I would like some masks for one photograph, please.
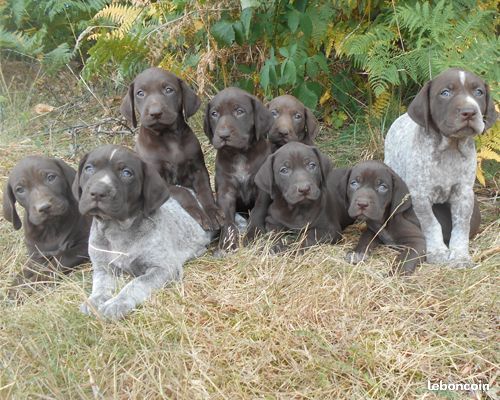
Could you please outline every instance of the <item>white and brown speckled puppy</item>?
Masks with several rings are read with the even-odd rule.
[[[495,123],[497,115],[487,84],[473,73],[457,69],[449,69],[439,75],[423,87],[410,105],[407,113],[398,118],[390,128],[385,141],[385,162],[405,181],[411,194],[414,210],[420,222],[426,241],[427,261],[431,263],[441,263],[456,267],[473,266],[469,251],[469,238],[471,217],[474,211],[474,194],[472,190],[476,173],[476,154],[474,136],[482,133]],[[452,228],[449,248],[445,245],[441,226],[432,210],[433,204],[449,204],[451,210]]]
[[[105,145],[89,153],[81,160],[73,188],[74,195],[79,199],[79,209],[82,214],[92,215],[93,219],[89,241],[89,253],[93,267],[93,285],[91,297],[81,306],[81,311],[87,314],[94,310],[108,319],[120,319],[151,296],[152,291],[181,278],[183,265],[186,261],[203,253],[211,238],[211,233],[204,230],[169,194],[166,184],[155,169],[139,159],[135,153],[123,147],[111,145]],[[135,277],[113,298],[115,287],[115,274],[125,272]]]

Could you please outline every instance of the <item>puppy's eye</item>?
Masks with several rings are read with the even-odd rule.
[[[212,118],[217,119],[219,117],[219,113],[217,111],[213,110],[212,112],[211,110],[211,114],[210,112]]]
[[[296,120],[300,120],[302,119],[302,115],[300,113],[296,113],[295,115],[294,113],[294,119]]]
[[[57,177],[57,175],[50,173],[52,174],[48,174],[46,178],[48,182],[53,182]]]
[[[476,90],[475,88],[474,95],[474,96],[479,97],[483,96],[484,92],[482,89],[477,88]]]
[[[94,166],[90,164],[87,164],[84,168],[84,172],[88,174],[93,174],[95,171]]]
[[[274,118],[278,118],[279,114],[279,113],[276,109],[272,109],[271,112],[271,113]]]
[[[359,187],[359,182],[356,180],[352,180],[350,183],[351,188],[356,189]]]
[[[21,186],[19,186],[15,189],[17,191],[15,192],[21,195],[24,194],[25,190],[25,188]]]
[[[129,170],[131,169],[125,168],[121,170],[121,176],[127,178],[129,178],[133,176],[133,171]]]
[[[451,90],[447,89],[443,89],[440,93],[441,96],[444,97],[450,97],[452,93]]]
[[[140,97],[141,98],[145,96],[145,94],[143,90],[138,90],[136,93],[137,97]]]
[[[164,94],[168,95],[173,93],[175,91],[170,87],[165,87],[163,90]]]
[[[382,183],[383,184],[381,184],[377,187],[377,191],[383,193],[384,193],[388,191],[388,187],[387,185]]]
[[[308,169],[312,171],[314,171],[315,170],[317,166],[315,162],[309,162],[307,166]]]
[[[286,175],[289,173],[289,168],[288,168],[284,166],[285,167],[281,167],[279,171],[281,173],[279,174]]]
[[[237,108],[235,112],[236,116],[241,116],[245,114],[245,110],[241,108]]]

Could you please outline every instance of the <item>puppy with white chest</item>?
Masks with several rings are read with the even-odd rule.
[[[89,242],[89,252],[93,267],[93,284],[91,297],[81,306],[81,311],[88,314],[94,311],[108,319],[118,319],[123,317],[148,298],[154,290],[181,278],[183,265],[188,260],[202,254],[210,242],[211,234],[203,229],[169,194],[166,184],[154,168],[145,163],[133,152],[123,147],[111,145],[105,145],[85,155],[80,163],[73,187],[74,196],[79,200],[79,209],[82,214],[93,216]],[[124,272],[135,277],[114,297],[116,284],[115,275]]]
[[[291,141],[297,141],[312,146],[319,130],[319,125],[317,120],[312,111],[308,108],[296,98],[290,95],[283,95],[273,99],[267,106],[273,116],[274,121],[269,132],[268,138],[272,145],[273,152],[285,144]]]
[[[88,261],[88,239],[91,219],[81,216],[78,210],[78,205],[72,194],[71,187],[75,174],[75,170],[61,160],[42,156],[28,156],[17,163],[10,173],[9,178],[3,193],[3,214],[5,219],[13,224],[16,231],[24,225],[24,236],[29,258],[26,266],[21,275],[17,278],[15,283],[22,283],[25,279],[30,280],[46,279],[52,270],[67,272],[79,265]],[[15,202],[20,204],[25,210],[24,220],[22,224],[16,209]]]
[[[458,69],[448,69],[424,85],[410,105],[407,113],[398,118],[391,126],[385,140],[385,161],[406,183],[410,192],[414,209],[426,240],[427,261],[431,263],[441,263],[455,267],[474,266],[469,252],[469,239],[471,232],[471,223],[480,219],[479,211],[475,205],[473,186],[475,180],[477,159],[474,140],[474,136],[482,133],[496,122],[497,114],[487,84],[479,77],[469,72]],[[434,204],[446,204],[451,212],[451,235],[448,247],[445,243],[441,225],[433,212]]]
[[[386,165],[378,161],[365,161],[348,170],[345,175],[342,186],[346,197],[346,205],[350,218],[366,220],[367,228],[362,234],[354,251],[348,253],[346,257],[348,262],[355,264],[365,259],[376,246],[382,243],[386,245],[394,246],[399,249],[399,255],[394,272],[409,274],[413,273],[416,267],[423,261],[425,253],[425,240],[420,228],[418,220],[412,208],[408,188],[399,176]]]

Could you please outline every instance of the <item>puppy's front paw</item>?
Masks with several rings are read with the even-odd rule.
[[[110,299],[110,296],[99,295],[97,296],[90,296],[85,302],[80,305],[79,310],[84,314],[88,315],[92,315],[98,312],[100,306]]]
[[[134,309],[134,305],[127,301],[122,299],[116,298],[112,298],[100,306],[98,311],[100,315],[107,319],[112,320],[116,320],[120,319],[124,317]]]
[[[431,264],[448,264],[449,260],[449,256],[450,254],[449,250],[437,250],[429,252],[426,255],[426,261]]]
[[[236,250],[238,248],[239,236],[239,232],[235,224],[230,224],[223,227],[221,233],[219,241],[219,248],[226,251]]]
[[[461,269],[468,268],[473,268],[477,266],[469,255],[455,255],[452,250],[449,257],[448,264],[451,268]]]
[[[357,264],[363,261],[365,257],[365,255],[366,254],[353,251],[348,251],[345,257],[345,259],[346,261],[351,264]]]

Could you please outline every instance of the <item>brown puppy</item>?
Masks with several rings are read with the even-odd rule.
[[[339,196],[337,188],[340,177],[344,174],[344,170],[333,170],[329,159],[321,153],[314,147],[297,142],[290,142],[268,157],[256,175],[255,181],[258,187],[271,197],[272,201],[265,211],[265,227],[267,232],[294,231],[306,229],[306,236],[302,246],[306,247],[321,243],[333,243],[339,240],[341,231],[354,220],[348,216],[343,203],[343,199]],[[263,212],[256,207],[251,213],[251,226],[255,215]]]
[[[238,88],[230,87],[219,92],[210,102],[207,107],[204,123],[204,131],[217,151],[215,180],[218,205],[224,210],[225,222],[220,239],[220,248],[228,249],[236,248],[238,233],[235,223],[235,212],[247,213],[254,205],[258,192],[254,180],[255,175],[267,156],[271,151],[270,145],[265,138],[273,121],[272,115],[257,98]]]
[[[223,215],[216,205],[211,190],[209,176],[200,144],[196,136],[186,122],[189,117],[195,114],[200,105],[200,99],[186,83],[175,75],[160,68],[149,68],[139,74],[129,86],[128,94],[124,97],[121,107],[121,112],[133,126],[137,126],[135,110],[139,112],[141,125],[136,144],[136,149],[140,157],[146,162],[154,166],[169,185],[179,185],[193,189],[204,211],[200,214],[198,204],[192,195],[180,200],[182,205],[190,214],[198,220],[205,229],[217,230],[223,222]]]
[[[314,145],[314,140],[319,130],[318,122],[312,111],[306,107],[296,98],[290,95],[283,95],[272,100],[267,106],[274,118],[274,122],[269,133],[268,138],[272,145],[272,152],[276,151],[278,148],[291,141],[296,141],[310,145]]]
[[[76,172],[63,161],[40,156],[28,156],[20,161],[11,172],[3,194],[3,213],[6,220],[12,223],[16,230],[20,229],[22,224],[15,207],[16,200],[25,210],[24,221],[24,234],[29,260],[21,275],[17,278],[17,283],[21,283],[23,279],[36,280],[46,278],[51,267],[67,273],[74,267],[88,261],[88,241],[90,225],[90,219],[81,216],[78,210],[78,205],[71,192],[71,186]]]
[[[346,257],[347,261],[354,264],[360,262],[367,256],[371,250],[381,243],[388,245],[398,246],[400,250],[397,266],[395,270],[404,274],[411,274],[424,258],[425,252],[425,240],[418,221],[412,207],[407,186],[398,175],[382,162],[376,161],[365,161],[348,170],[343,180],[344,193],[346,194],[346,206],[351,217],[366,220],[367,228],[362,234],[354,251],[348,253]]]

